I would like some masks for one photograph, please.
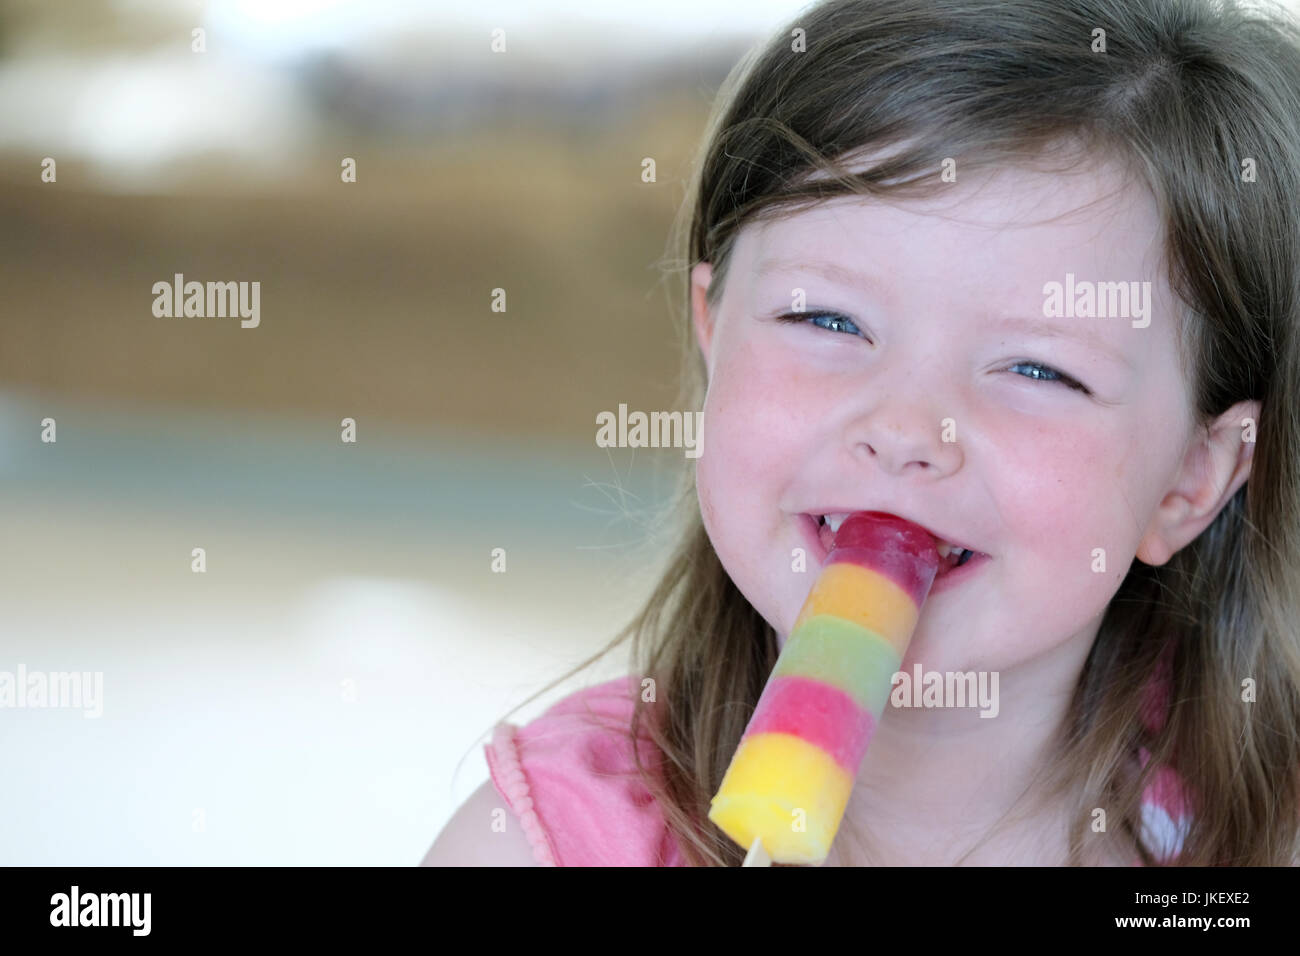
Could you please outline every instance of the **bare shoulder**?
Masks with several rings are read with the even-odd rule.
[[[519,821],[489,780],[476,789],[458,809],[439,834],[420,866],[538,866]],[[499,831],[492,827],[494,811],[499,809],[505,813],[505,830]]]

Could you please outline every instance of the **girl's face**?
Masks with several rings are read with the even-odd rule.
[[[1153,198],[1109,167],[1068,175],[1010,170],[940,186],[939,198],[893,206],[851,196],[778,221],[748,224],[737,237],[721,301],[711,315],[703,301],[712,267],[701,262],[692,273],[696,331],[708,367],[703,453],[697,463],[697,488],[705,527],[728,574],[784,642],[826,553],[815,532],[817,515],[858,510],[888,511],[920,524],[937,537],[987,554],[931,590],[905,661],[940,670],[1007,670],[1076,638],[1090,645],[1100,618],[1137,553],[1165,560],[1148,535],[1154,514],[1174,484],[1193,435],[1192,411],[1177,357],[1174,299],[1162,275],[1161,231]],[[1044,315],[1048,282],[1076,303],[1084,283],[1130,283],[1128,311],[1115,317],[1103,285],[1093,317]],[[806,554],[806,571],[794,570],[798,548]],[[805,305],[788,323],[801,289]]]

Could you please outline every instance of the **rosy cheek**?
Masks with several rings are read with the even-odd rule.
[[[710,396],[710,420],[706,420],[706,427],[715,438],[714,450],[722,444],[731,473],[755,468],[777,459],[788,435],[799,417],[800,402],[806,402],[798,386],[789,377],[774,373],[770,367],[758,364],[743,367],[737,364],[729,367],[715,379],[716,389]]]
[[[1014,444],[1003,444],[1007,452],[1002,459],[1005,479],[1000,497],[1011,512],[1005,518],[1018,528],[1023,540],[1037,543],[1034,549],[1044,553],[1077,549],[1080,542],[1102,534],[1098,519],[1110,508],[1105,504],[1106,486],[1110,486],[1108,462],[1096,438],[1078,430],[1054,430],[1036,429],[1032,435],[1019,437]]]

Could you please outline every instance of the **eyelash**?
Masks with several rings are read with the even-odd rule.
[[[1020,376],[1035,381],[1058,382],[1073,390],[1078,391],[1086,395],[1093,394],[1086,386],[1055,368],[1031,361],[1019,361],[1012,364],[1009,368],[1023,367],[1040,369],[1056,377],[1054,378],[1042,378],[1035,376]],[[833,318],[856,328],[850,319],[837,313],[829,312],[803,312],[799,313],[787,313],[777,317],[777,321],[788,324],[802,324],[813,318]],[[819,325],[818,328],[826,328]]]

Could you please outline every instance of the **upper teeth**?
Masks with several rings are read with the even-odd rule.
[[[843,514],[837,514],[824,516],[827,523],[833,533],[837,533],[844,520],[848,517],[847,513]]]

